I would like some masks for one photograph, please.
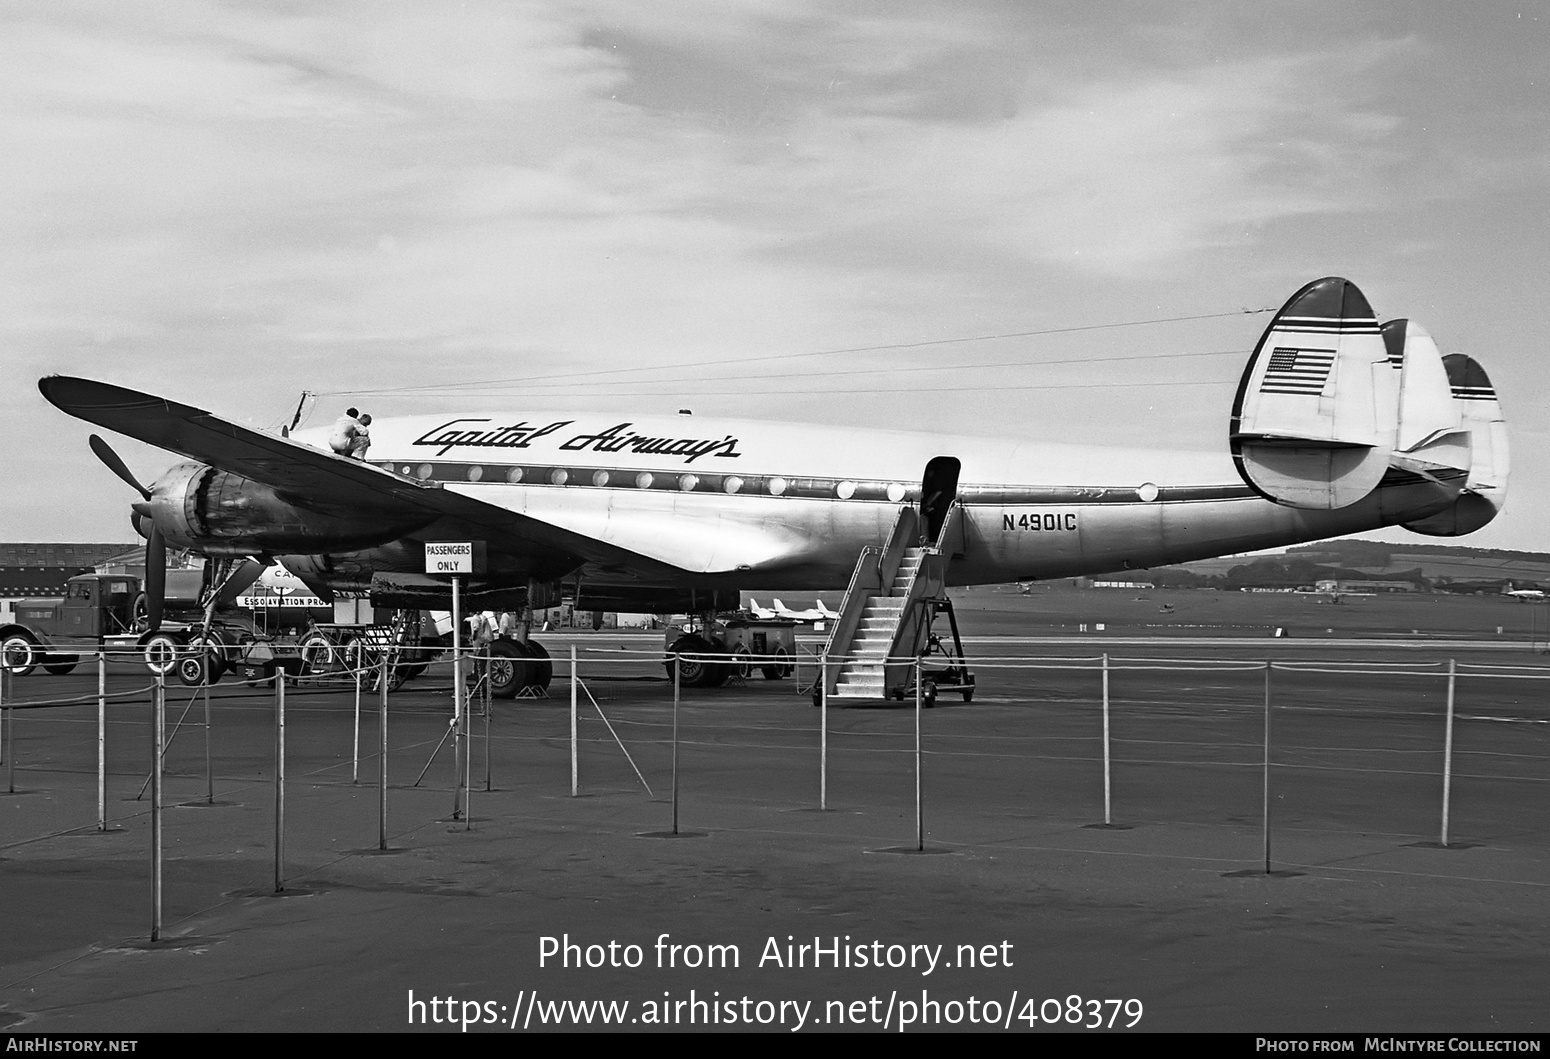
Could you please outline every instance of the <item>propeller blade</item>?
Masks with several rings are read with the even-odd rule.
[[[148,520],[151,524],[147,541],[146,554],[145,587],[149,631],[154,632],[160,628],[165,592],[166,572],[166,548],[165,539],[153,520]]]
[[[89,436],[89,445],[94,454],[117,476],[141,494],[144,500],[149,501],[152,497],[151,492],[139,483],[116,452],[99,435],[93,434]]]

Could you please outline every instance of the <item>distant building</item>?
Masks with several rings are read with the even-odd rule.
[[[0,596],[18,598],[56,596],[63,595],[67,580],[77,574],[93,571],[99,563],[137,547],[143,558],[143,546],[120,543],[0,543]]]
[[[1411,593],[1418,590],[1416,584],[1408,581],[1340,579],[1336,580],[1321,580],[1316,583],[1319,592],[1347,594]]]

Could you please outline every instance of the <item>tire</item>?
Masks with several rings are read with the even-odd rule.
[[[536,660],[523,650],[523,645],[507,640],[494,640],[490,645],[490,653],[488,665],[488,678],[490,682],[490,693],[493,698],[512,699],[524,688],[532,685],[538,668]]]
[[[221,673],[220,664],[208,650],[192,650],[178,659],[173,667],[176,677],[181,684],[187,687],[197,687],[212,685],[218,681]]]
[[[766,680],[775,680],[782,679],[790,675],[793,669],[788,660],[788,655],[783,646],[776,646],[773,652],[774,659],[772,663],[761,667],[761,672]]]
[[[752,674],[754,668],[751,654],[747,647],[740,644],[733,652],[730,667],[730,675],[746,681]]]
[[[314,675],[324,672],[337,661],[337,648],[333,641],[322,633],[314,631],[304,638],[299,647],[300,655],[303,661],[303,674]]]
[[[965,675],[963,679],[966,686],[961,690],[962,698],[965,703],[972,702],[975,691],[974,678],[972,675]]]
[[[158,632],[148,637],[142,645],[143,657],[148,668],[153,672],[164,676],[171,673],[176,663],[183,652],[183,640],[174,634]]]
[[[675,664],[680,685],[684,687],[699,687],[710,686],[711,671],[718,667],[705,658],[677,658],[669,657],[664,663],[669,679],[674,678]],[[670,655],[693,655],[702,656],[712,654],[714,649],[708,641],[696,634],[685,634],[676,639],[668,651]]]
[[[921,701],[923,708],[933,708],[936,702],[937,694],[937,687],[934,681],[923,681],[920,689]]]
[[[731,661],[711,662],[708,667],[709,672],[703,687],[719,687],[725,684],[732,675],[734,667]],[[731,656],[724,641],[717,639],[711,642],[711,652],[723,656]]]
[[[196,637],[189,644],[194,653],[204,656],[207,672],[204,680],[211,684],[217,683],[229,668],[226,644],[219,633],[212,631],[208,635]]]
[[[73,671],[78,663],[78,658],[71,656],[53,656],[42,663],[44,670],[51,675],[60,676],[66,675]]]
[[[44,656],[36,641],[24,634],[18,633],[6,637],[0,644],[0,664],[17,676],[23,676],[28,674],[41,663]]]

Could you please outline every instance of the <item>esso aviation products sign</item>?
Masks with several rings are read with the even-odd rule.
[[[483,541],[465,542],[426,542],[425,547],[425,570],[426,574],[447,575],[472,574],[483,573],[485,568],[485,547]]]

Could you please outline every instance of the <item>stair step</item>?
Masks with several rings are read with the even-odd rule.
[[[829,693],[829,699],[881,699],[886,698],[880,685],[876,688],[852,688],[848,690],[837,688]]]

